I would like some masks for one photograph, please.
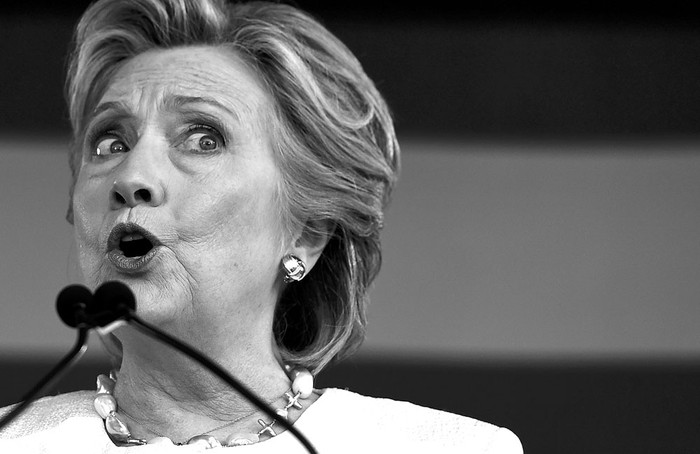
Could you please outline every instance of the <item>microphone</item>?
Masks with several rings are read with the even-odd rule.
[[[56,303],[56,309],[61,320],[70,327],[77,328],[79,324],[87,322],[86,308],[93,302],[93,294],[89,289],[81,285],[74,284],[63,289],[58,295]]]
[[[173,347],[205,367],[250,401],[260,410],[293,434],[309,453],[318,453],[306,437],[302,434],[284,418],[276,413],[270,406],[216,363],[192,347],[140,319],[135,313],[136,301],[132,291],[123,283],[116,281],[108,281],[98,287],[94,294],[84,286],[75,284],[64,288],[57,297],[56,306],[58,315],[65,324],[78,330],[76,342],[71,350],[38,384],[27,393],[15,407],[0,420],[0,431],[22,413],[41,391],[54,385],[65,372],[77,362],[87,349],[88,331],[93,328],[103,328],[119,320],[131,322],[133,327],[147,335]]]
[[[89,329],[95,326],[90,321],[86,311],[93,299],[92,292],[84,286],[78,285],[72,285],[63,289],[57,297],[56,308],[59,316],[64,323],[73,328],[78,328],[77,338],[73,347],[51,371],[42,378],[30,391],[25,394],[17,405],[0,420],[0,431],[24,411],[28,405],[34,401],[40,392],[46,389],[51,389],[60,378],[80,359],[87,349],[88,333]]]
[[[127,320],[131,317],[135,317],[136,301],[133,292],[124,283],[117,281],[109,281],[104,283],[96,289],[94,296],[94,300],[90,310],[91,319],[98,327],[104,327],[118,320]]]
[[[276,413],[269,405],[214,361],[192,347],[139,318],[135,312],[136,302],[132,291],[124,284],[118,281],[108,281],[95,290],[93,308],[90,312],[94,322],[104,326],[118,319],[124,319],[141,332],[166,344],[178,350],[209,370],[246,398],[260,410],[293,434],[309,453],[318,453],[313,446],[304,435],[284,418]]]

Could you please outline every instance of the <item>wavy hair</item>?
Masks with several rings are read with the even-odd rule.
[[[332,234],[315,267],[304,280],[286,285],[277,304],[273,329],[283,360],[318,372],[332,360],[341,359],[357,349],[365,337],[368,290],[381,266],[380,234],[384,211],[399,173],[399,148],[389,107],[350,50],[311,15],[287,4],[267,2],[229,3],[222,0],[98,0],[87,9],[76,27],[66,82],[66,94],[73,133],[70,161],[72,174],[71,201],[81,161],[79,149],[90,115],[115,74],[128,59],[149,50],[194,45],[209,45],[229,48],[254,70],[275,104],[271,125],[274,153],[284,180],[278,190],[285,224],[290,230],[303,229],[308,236]],[[66,218],[72,223],[74,217],[70,207]]]

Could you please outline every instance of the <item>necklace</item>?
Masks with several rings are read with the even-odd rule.
[[[101,374],[97,377],[97,393],[93,403],[97,412],[104,421],[106,431],[111,440],[118,446],[135,446],[147,444],[172,444],[182,445],[199,444],[207,449],[216,447],[249,445],[259,442],[263,437],[270,438],[277,435],[274,429],[275,420],[267,422],[263,419],[256,420],[260,427],[250,432],[233,432],[221,441],[210,433],[232,425],[255,414],[257,410],[251,412],[201,434],[190,437],[186,442],[174,443],[171,439],[151,430],[150,431],[158,436],[148,440],[134,437],[125,422],[123,416],[127,417],[137,423],[136,419],[123,410],[119,410],[116,399],[113,395],[117,377],[115,371],[111,371],[109,376]],[[290,391],[285,392],[281,397],[268,402],[270,404],[284,396],[286,403],[276,410],[277,414],[287,419],[291,409],[302,410],[304,405],[298,400],[308,398],[313,392],[313,377],[308,370],[301,368],[295,368],[285,365],[285,370],[292,382]]]

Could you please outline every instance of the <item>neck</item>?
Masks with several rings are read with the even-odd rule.
[[[249,415],[256,410],[249,402],[216,376],[198,363],[172,348],[133,332],[122,334],[123,358],[114,394],[120,410],[136,423],[132,430],[138,437],[166,436],[175,441],[183,441],[195,435],[208,432],[221,425]],[[260,342],[255,346],[247,345],[241,348],[203,348],[211,358],[247,387],[268,402],[275,400],[289,389],[290,382],[274,355],[271,342]]]

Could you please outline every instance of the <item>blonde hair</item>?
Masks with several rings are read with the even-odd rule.
[[[387,104],[348,48],[309,14],[291,6],[272,2],[228,3],[216,0],[102,0],[91,5],[82,17],[76,29],[66,85],[70,117],[74,135],[70,161],[72,171],[71,200],[80,164],[80,145],[87,120],[117,70],[129,59],[148,50],[191,45],[226,46],[253,68],[274,101],[272,134],[277,162],[284,179],[279,191],[285,224],[292,230],[303,228],[308,236],[332,234],[317,264],[303,281],[286,285],[276,306],[274,331],[283,361],[318,372],[332,360],[343,358],[355,350],[364,339],[369,288],[381,266],[380,230],[383,224],[383,214],[399,172],[399,147]],[[70,207],[67,218],[73,222]]]

